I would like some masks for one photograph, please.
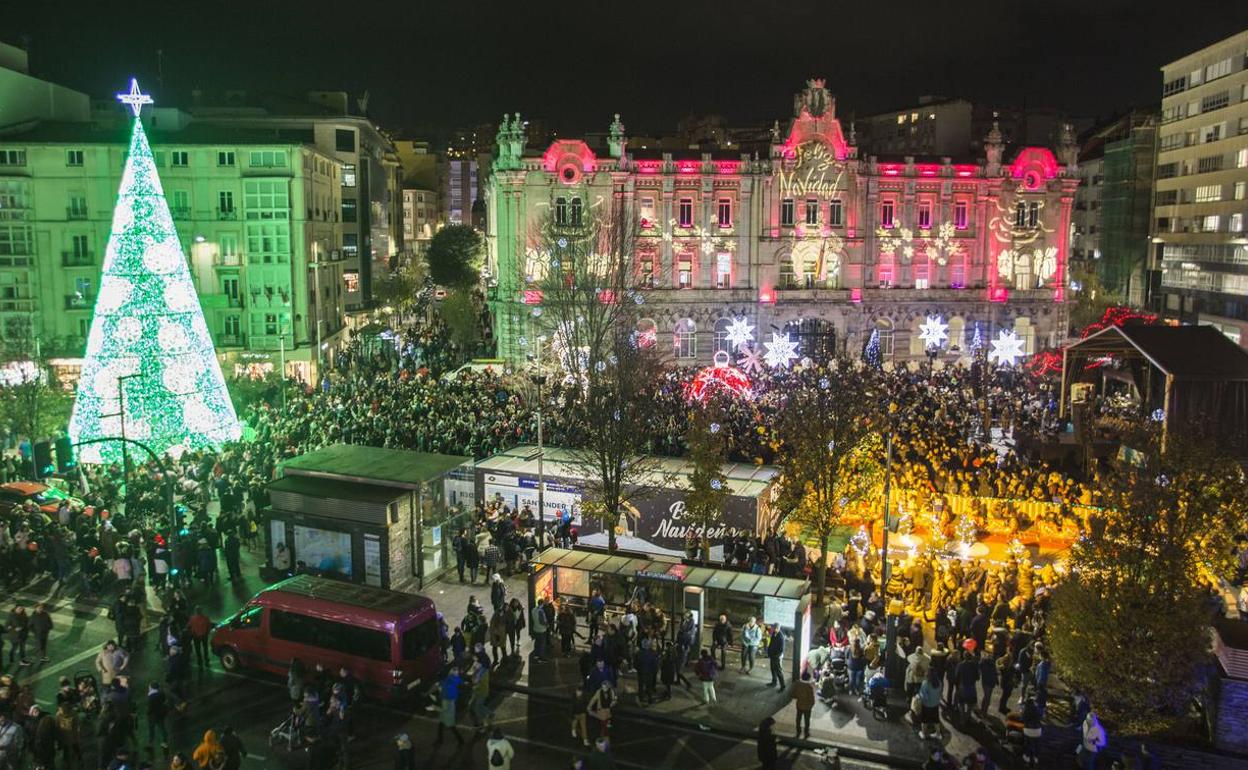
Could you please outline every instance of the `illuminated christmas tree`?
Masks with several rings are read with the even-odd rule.
[[[131,140],[122,176],[69,433],[74,442],[122,436],[139,441],[158,453],[178,454],[188,448],[215,447],[240,436],[240,427],[226,387],[180,241],[158,177],[154,158],[138,115],[143,105],[151,102],[132,79],[130,93],[117,96],[135,112]],[[83,462],[114,462],[123,456],[120,441],[81,446],[79,456]]]
[[[862,359],[868,365],[875,368],[882,368],[882,354],[880,344],[879,329],[873,329],[870,337],[864,349]]]

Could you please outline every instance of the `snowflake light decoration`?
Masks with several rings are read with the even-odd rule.
[[[763,370],[763,362],[761,353],[757,349],[747,345],[741,345],[738,349],[741,354],[737,361],[740,368],[748,373],[756,373]]]
[[[943,322],[942,318],[938,316],[927,316],[925,322],[919,326],[919,333],[920,339],[924,342],[925,348],[939,348],[948,337],[947,330],[949,325]]]
[[[766,350],[763,358],[771,368],[787,368],[794,359],[798,358],[797,349],[798,345],[797,341],[791,339],[788,333],[780,334],[772,333],[770,342],[763,343]]]
[[[754,339],[754,326],[750,324],[748,320],[742,317],[733,319],[725,331],[726,338],[732,349],[737,349],[742,345],[752,342]]]
[[[989,360],[1005,365],[1014,365],[1018,360],[1026,355],[1024,349],[1025,341],[1012,330],[1001,330],[997,339],[991,341],[992,350],[988,354]]]

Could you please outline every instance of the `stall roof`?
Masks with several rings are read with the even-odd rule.
[[[744,497],[759,497],[781,472],[780,467],[739,463],[726,463],[722,467],[731,494]],[[477,463],[476,467],[486,472],[536,476],[538,467],[538,448],[533,445],[521,445],[502,452]],[[544,473],[547,478],[580,479],[583,475],[577,467],[569,450],[557,447],[545,447],[543,455]],[[642,485],[659,486],[664,485],[664,477],[673,477],[678,485],[687,485],[693,470],[692,462],[681,458],[660,458],[658,470]]]
[[[797,599],[809,592],[808,580],[756,575],[752,573],[706,567],[689,566],[682,582],[683,585],[704,587],[762,596]],[[641,558],[558,548],[548,548],[536,556],[535,563],[606,574],[633,575],[642,572],[663,574],[682,563],[672,558]]]
[[[408,492],[392,487],[341,480],[336,478],[291,475],[275,480],[268,485],[269,491],[285,491],[316,498],[358,501],[376,503],[388,503],[407,496]]]
[[[283,472],[298,475],[330,477],[408,489],[417,489],[428,482],[438,479],[457,467],[473,462],[470,457],[344,444],[335,444],[284,461],[281,465]]]
[[[1159,370],[1180,380],[1211,380],[1248,381],[1248,353],[1218,330],[1210,326],[1133,325],[1124,327],[1110,326],[1070,345],[1068,354],[1079,352],[1093,354],[1115,353],[1136,354],[1145,358]]]

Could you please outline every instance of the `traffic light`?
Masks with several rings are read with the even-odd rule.
[[[56,439],[55,446],[56,463],[59,473],[67,473],[74,468],[76,464],[74,459],[72,442],[66,435]]]
[[[54,472],[55,468],[53,461],[53,444],[48,440],[39,441],[34,444],[34,460],[35,474],[36,478],[42,478],[49,475]]]

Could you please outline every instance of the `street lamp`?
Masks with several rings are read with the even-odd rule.
[[[537,456],[538,464],[538,548],[545,546],[544,484],[543,406],[543,394],[542,389],[547,379],[542,367],[542,355],[544,336],[540,335],[536,339],[536,353],[529,356],[530,361],[534,363],[534,371],[529,377],[536,387],[536,407],[538,452]]]
[[[128,442],[126,434],[125,409],[125,394],[124,385],[125,381],[142,376],[139,372],[118,376],[117,381],[119,412],[100,416],[104,418],[119,417],[120,427],[120,438],[122,443],[123,463],[123,475],[124,499],[128,509],[129,497],[129,473],[130,463],[128,449]]]
[[[315,330],[316,344],[316,356],[318,381],[323,375],[322,336],[322,329],[323,317],[319,275],[322,265],[317,259],[318,245],[314,243],[312,247],[313,253],[313,261],[308,263],[308,268],[312,270],[314,275],[314,287],[316,322]]]

